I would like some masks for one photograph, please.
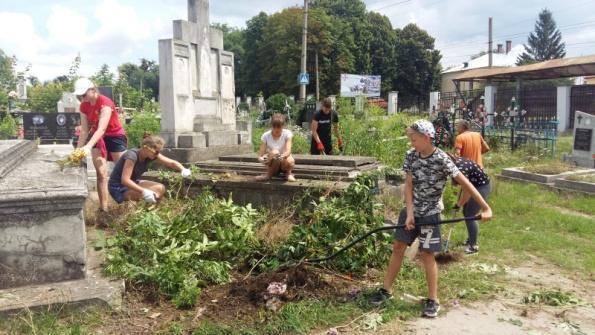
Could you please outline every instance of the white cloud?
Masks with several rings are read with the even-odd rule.
[[[30,56],[37,54],[42,41],[36,33],[34,27],[33,20],[30,15],[22,13],[0,12],[0,36],[2,36],[2,48],[4,52],[10,55],[14,54],[17,56],[20,62],[30,62],[34,59]]]

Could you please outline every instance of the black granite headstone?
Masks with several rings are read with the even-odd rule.
[[[592,129],[578,128],[577,127],[575,131],[574,144],[574,150],[588,151],[589,152],[591,151],[591,147],[593,131]]]
[[[24,135],[25,139],[32,140],[40,139],[42,143],[54,142],[63,143],[68,143],[74,136],[76,126],[80,123],[80,113],[23,113],[23,117]]]

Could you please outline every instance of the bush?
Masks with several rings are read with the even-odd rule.
[[[18,131],[19,129],[17,124],[15,120],[12,116],[11,113],[6,113],[6,116],[5,116],[0,124],[0,139],[9,139],[14,138],[18,135]]]
[[[51,82],[44,85],[37,85],[28,88],[28,99],[25,106],[33,112],[57,112],[57,103],[62,97],[63,92],[71,91],[67,85],[59,82]]]
[[[374,200],[376,199],[371,190],[376,187],[374,175],[359,176],[340,196],[331,198],[321,198],[314,206],[312,213],[303,221],[308,223],[295,226],[288,240],[283,244],[278,253],[279,261],[297,260],[305,258],[314,258],[323,257],[337,250],[368,231],[383,225],[383,216],[379,215],[382,205]],[[368,267],[377,267],[384,266],[391,252],[385,248],[390,240],[387,234],[377,234],[362,241],[338,256],[333,261],[327,265],[341,271],[352,273],[364,273]],[[380,247],[375,246],[378,240]]]
[[[125,125],[125,129],[128,137],[128,146],[132,148],[133,147],[139,147],[142,141],[144,133],[148,132],[152,134],[160,134],[160,121],[155,113],[146,112],[144,113],[133,113],[131,123]]]
[[[216,199],[212,193],[206,191],[193,200],[171,200],[154,210],[144,208],[139,211],[128,227],[119,228],[115,236],[108,239],[103,243],[107,248],[107,261],[106,272],[111,275],[121,276],[134,283],[157,287],[161,293],[171,298],[176,307],[193,306],[203,287],[209,284],[219,284],[229,281],[232,264],[240,264],[246,261],[247,256],[258,246],[253,227],[261,220],[261,214],[249,206],[241,207],[233,204],[231,200]]]

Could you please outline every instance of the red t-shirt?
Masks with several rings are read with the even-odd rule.
[[[112,100],[105,96],[99,94],[95,104],[93,105],[86,101],[80,104],[80,109],[81,113],[85,114],[90,125],[90,134],[97,130],[99,120],[100,112],[103,107],[109,107],[112,111],[108,125],[105,132],[104,136],[122,136],[126,134],[120,122],[116,108]]]

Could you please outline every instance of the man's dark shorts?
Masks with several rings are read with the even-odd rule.
[[[418,236],[420,243],[419,247],[421,251],[440,252],[442,249],[442,245],[440,227],[438,224],[432,225],[417,225],[421,223],[436,223],[440,221],[440,214],[433,215],[422,217],[415,217],[414,220],[416,224],[415,228],[411,230],[406,230],[403,228],[396,229],[394,236],[395,236],[395,240],[403,242],[410,246]],[[406,209],[402,209],[399,215],[398,221],[398,225],[404,225],[406,218]]]

